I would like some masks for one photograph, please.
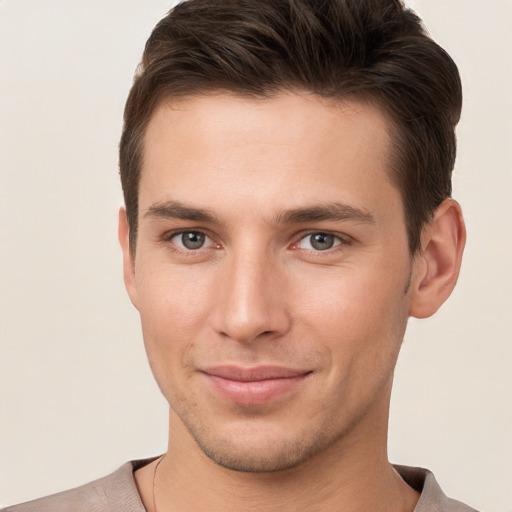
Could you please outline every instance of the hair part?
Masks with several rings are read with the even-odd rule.
[[[159,104],[166,99],[220,91],[251,97],[270,97],[284,91],[302,90],[327,98],[343,100],[352,97],[363,97],[378,103],[390,120],[392,151],[390,158],[390,176],[402,196],[410,252],[414,255],[420,248],[420,237],[423,226],[430,221],[437,206],[451,194],[451,178],[456,152],[455,126],[459,120],[462,102],[461,82],[456,65],[446,52],[428,36],[418,17],[398,0],[187,0],[174,7],[156,26],[147,42],[125,107],[124,124],[120,145],[120,172],[130,231],[130,248],[135,253],[138,213],[138,191],[144,156],[144,135],[152,115]]]

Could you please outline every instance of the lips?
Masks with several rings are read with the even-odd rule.
[[[251,368],[246,368],[235,366],[217,366],[201,370],[211,390],[223,399],[240,405],[251,406],[266,404],[284,395],[293,391],[312,373],[307,371],[275,366],[263,366]]]

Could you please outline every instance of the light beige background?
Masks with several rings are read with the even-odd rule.
[[[127,460],[161,453],[166,449],[167,407],[153,381],[144,354],[137,315],[125,295],[121,275],[121,257],[116,238],[116,212],[122,200],[117,175],[117,147],[124,101],[145,41],[153,25],[172,4],[162,0],[0,0],[0,8],[0,456],[0,503],[5,505],[66,489],[110,472]],[[455,195],[465,210],[469,236],[464,266],[457,291],[433,320],[411,322],[397,371],[391,418],[390,453],[393,461],[432,468],[447,493],[483,510],[501,512],[512,511],[512,227],[512,91],[512,2],[508,0],[411,0],[434,36],[459,63],[465,90],[465,108],[459,131],[459,154],[455,177]]]

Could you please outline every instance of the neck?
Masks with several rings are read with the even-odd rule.
[[[292,469],[267,473],[247,473],[223,468],[208,458],[199,448],[179,418],[171,410],[170,419],[170,439],[168,451],[159,465],[154,482],[155,486],[156,512],[208,510],[212,512],[250,510],[265,512],[292,510],[299,512],[314,510],[330,511],[349,510],[356,512],[370,510],[411,512],[420,496],[408,486],[393,469],[387,458],[387,411],[372,411],[359,423],[356,429],[328,449]],[[374,414],[384,412],[386,419],[383,427],[376,432]],[[141,492],[147,511],[155,511],[149,492]],[[147,472],[147,482],[153,481],[154,462]]]

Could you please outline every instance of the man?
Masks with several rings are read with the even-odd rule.
[[[120,211],[119,226],[127,291],[141,316],[145,344],[153,374],[169,404],[169,451],[159,458],[128,463],[113,474],[83,487],[7,509],[15,511],[77,510],[168,511],[302,510],[467,511],[472,509],[443,495],[431,472],[389,464],[386,450],[388,414],[393,372],[409,316],[430,317],[451,294],[457,279],[466,236],[460,207],[450,196],[455,150],[454,129],[460,115],[461,89],[457,68],[448,55],[425,34],[417,17],[395,0],[314,0],[191,0],[178,5],[156,27],[148,42],[127,104],[120,150],[120,167],[126,208]]]

